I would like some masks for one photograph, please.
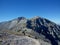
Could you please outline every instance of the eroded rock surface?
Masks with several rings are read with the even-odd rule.
[[[38,42],[40,43],[40,45],[48,45],[48,44],[51,44],[51,45],[60,45],[60,26],[54,23],[54,22],[51,22],[50,20],[44,18],[42,18],[38,16],[30,19],[27,19],[23,17],[18,17],[18,18],[14,19],[13,20],[7,21],[6,22],[2,22],[0,23],[0,32],[3,32],[2,35],[0,35],[0,38],[9,38],[7,39],[7,43],[8,43],[8,39],[10,39],[11,37],[10,35],[8,36],[8,34],[14,35],[13,34],[18,36],[27,36],[33,39],[39,40]],[[15,38],[10,41],[13,41],[14,44],[16,42],[16,40],[14,40],[14,39],[18,39],[13,36]],[[18,41],[18,45],[20,41]],[[28,45],[28,42],[27,42],[27,45]],[[42,42],[42,44],[40,42]],[[31,43],[31,42],[29,41]],[[10,38],[9,37],[10,37]],[[41,40],[41,41],[40,41]],[[11,42],[10,42],[11,43]],[[22,43],[22,42],[21,42]],[[8,44],[9,45],[9,44]],[[22,44],[21,44],[22,45]],[[32,45],[32,44],[31,44]]]

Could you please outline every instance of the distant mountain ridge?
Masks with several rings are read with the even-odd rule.
[[[6,22],[0,23],[0,31],[5,31],[10,30],[8,31],[18,32],[20,35],[27,35],[31,37],[32,38],[41,39],[51,43],[51,45],[60,45],[59,42],[60,44],[60,26],[56,24],[55,23],[50,21],[50,20],[43,18],[42,18],[38,16],[34,17],[30,19],[26,19],[25,17],[19,17],[17,18]],[[22,34],[20,34],[20,33],[21,33]],[[23,34],[23,33],[24,33],[25,34]]]

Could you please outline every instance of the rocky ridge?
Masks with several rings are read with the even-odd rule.
[[[11,37],[10,35],[14,34],[14,35],[17,35],[17,36],[27,36],[34,39],[39,40],[41,42],[40,40],[42,40],[43,43],[41,44],[40,42],[40,45],[42,45],[43,44],[44,45],[46,43],[46,45],[60,45],[59,43],[60,43],[60,26],[49,20],[44,18],[41,18],[42,17],[36,16],[37,17],[31,18],[31,19],[27,19],[23,17],[18,17],[19,18],[13,19],[14,20],[6,21],[6,22],[2,22],[2,23],[0,23],[0,32],[2,32],[2,33],[0,33],[0,37],[5,37],[6,34],[9,35],[9,36],[6,37],[9,37],[10,36]],[[11,34],[9,35],[9,34]],[[8,38],[8,39],[10,39]],[[4,33],[5,33],[5,34]],[[3,35],[3,36],[2,36]],[[12,45],[12,44],[11,44]],[[19,44],[18,44],[19,45]],[[28,44],[27,44],[28,45]],[[32,44],[31,45],[32,45]]]

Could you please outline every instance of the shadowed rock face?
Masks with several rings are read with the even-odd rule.
[[[59,38],[60,34],[60,30],[59,26],[52,22],[46,19],[45,19],[38,17],[36,18],[32,18],[31,20],[27,21],[27,27],[31,29],[32,29],[40,34],[44,35],[45,37],[46,38],[50,40],[52,44],[53,45],[58,45],[58,41],[60,41],[60,36]]]
[[[36,37],[34,38],[40,37],[37,39],[41,39],[47,41],[47,39],[49,43],[50,41],[51,45],[60,45],[59,43],[60,41],[60,26],[44,18],[38,17],[38,16],[30,19],[27,19],[23,17],[19,17],[10,21],[5,22],[1,23],[0,24],[0,29],[1,31],[0,32],[3,31],[7,30],[17,32],[23,32],[25,34],[23,35],[28,34],[34,36]]]

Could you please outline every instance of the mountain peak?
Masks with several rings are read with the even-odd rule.
[[[22,19],[27,19],[24,17],[18,17],[17,19],[21,20]]]
[[[26,19],[25,17],[18,17],[12,20],[10,21],[18,21]]]
[[[20,17],[16,18],[13,20],[9,21],[5,23],[1,23],[0,26],[0,30],[3,30],[4,32],[8,30],[10,31],[8,32],[12,31],[11,32],[13,31],[13,34],[22,35],[28,36],[34,38],[41,39],[41,40],[50,42],[52,45],[58,45],[58,44],[60,41],[60,26],[56,24],[55,23],[50,21],[50,20],[44,18],[38,17],[40,16],[36,16],[30,19],[31,20],[24,18],[26,17]],[[58,43],[58,41],[59,41],[59,42]],[[44,43],[44,45],[45,45],[45,44]]]
[[[35,16],[35,18],[41,18],[39,16]]]
[[[33,16],[35,17],[31,18],[31,20],[42,19],[42,18],[38,16]]]
[[[36,16],[32,18],[37,19],[38,19],[42,17]]]

